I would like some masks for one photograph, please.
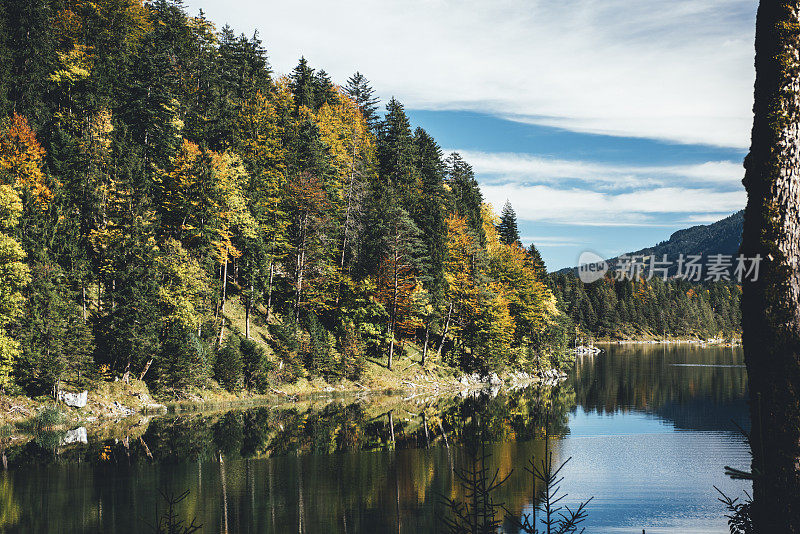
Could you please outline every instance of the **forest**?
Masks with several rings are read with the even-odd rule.
[[[201,13],[192,17],[179,0],[101,0],[97,1],[7,0],[0,7],[0,385],[6,393],[55,394],[62,387],[82,387],[98,379],[137,377],[167,396],[216,383],[230,391],[264,391],[273,385],[310,377],[358,380],[369,359],[392,370],[393,361],[413,347],[424,367],[427,358],[469,373],[557,363],[576,330],[611,338],[660,334],[711,336],[738,332],[738,287],[721,284],[697,287],[677,282],[608,282],[585,286],[569,275],[549,275],[536,246],[522,247],[513,208],[507,204],[498,218],[482,196],[472,168],[458,153],[446,154],[424,128],[413,128],[400,101],[392,98],[382,106],[365,75],[356,72],[340,86],[302,57],[289,75],[274,74],[259,36],[236,35],[227,25],[219,29]],[[243,310],[243,321],[233,321],[231,309]]]
[[[468,372],[527,366],[564,350],[569,329],[537,252],[525,250],[517,240],[515,221],[500,221],[483,200],[471,166],[456,153],[446,155],[425,129],[412,127],[401,103],[393,98],[381,106],[365,76],[357,72],[341,86],[302,57],[288,76],[273,74],[262,40],[217,27],[201,13],[191,16],[179,0],[7,0],[0,5],[0,353],[0,384],[5,392],[41,395],[111,377],[144,379],[153,390],[170,395],[216,383],[231,391],[263,391],[271,385],[307,377],[358,379],[368,358],[392,369],[393,359],[413,345],[422,356]],[[245,310],[242,327],[232,324],[232,307]]]
[[[611,270],[604,278],[586,285],[572,273],[551,273],[555,293],[571,320],[581,332],[605,339],[629,339],[700,338],[735,339],[741,337],[741,286],[731,281],[692,282],[678,278],[670,278],[666,281],[659,277],[634,279],[617,277]]]

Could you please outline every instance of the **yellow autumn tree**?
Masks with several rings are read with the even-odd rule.
[[[497,290],[507,301],[510,314],[513,320],[512,328],[515,342],[519,345],[532,343],[555,319],[559,313],[556,304],[556,298],[548,287],[542,282],[533,258],[517,243],[505,244],[500,241],[496,228],[498,220],[489,204],[483,204],[482,209],[483,230],[486,236],[486,247],[489,260],[489,273],[497,285]]]
[[[323,104],[316,114],[315,122],[319,130],[321,140],[327,148],[334,171],[334,200],[340,227],[339,258],[339,268],[344,271],[347,257],[347,251],[355,237],[355,217],[360,205],[360,200],[363,195],[364,183],[374,166],[375,154],[375,140],[357,104],[337,90],[334,99]]]
[[[5,232],[15,227],[22,210],[22,204],[18,195],[9,185],[0,185],[0,388],[4,388],[9,385],[14,362],[20,355],[20,347],[16,340],[12,339],[6,331],[7,324],[20,314],[24,298],[22,290],[30,279],[29,270],[24,262],[26,255],[19,243]]]

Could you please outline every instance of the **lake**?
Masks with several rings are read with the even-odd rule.
[[[78,433],[44,433],[25,443],[6,447],[8,470],[0,476],[0,532],[73,533],[87,532],[120,533],[149,532],[165,509],[166,497],[189,493],[174,509],[177,516],[203,524],[202,532],[261,533],[418,533],[442,531],[441,517],[449,512],[442,499],[464,496],[456,475],[467,460],[467,447],[481,435],[492,465],[510,478],[495,493],[513,515],[530,512],[535,491],[532,478],[523,468],[531,457],[542,458],[547,440],[556,462],[571,459],[562,472],[569,506],[593,496],[585,526],[588,533],[727,533],[726,520],[713,485],[736,497],[750,485],[724,476],[724,465],[749,470],[749,451],[737,426],[748,428],[746,375],[740,348],[681,345],[607,345],[603,354],[579,357],[567,380],[553,389],[539,387],[444,398],[411,393],[404,396],[362,395],[224,412],[184,414],[122,423],[118,429],[90,432],[85,444]]]

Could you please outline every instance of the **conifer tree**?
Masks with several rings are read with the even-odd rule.
[[[359,72],[357,72],[349,78],[345,87],[345,92],[356,104],[359,107],[369,129],[374,130],[378,123],[378,116],[377,112],[379,100],[374,94],[374,90],[367,79]]]
[[[52,394],[55,398],[63,383],[69,383],[80,388],[85,385],[92,369],[91,355],[93,348],[92,334],[89,324],[83,319],[81,310],[64,284],[65,275],[57,265],[35,265],[32,271],[32,280],[28,287],[28,297],[16,329],[22,348],[15,375],[17,380],[27,391]]]
[[[301,57],[297,66],[295,67],[290,76],[291,81],[290,86],[294,98],[296,111],[303,106],[311,110],[315,110],[317,101],[315,88],[316,84],[315,71],[310,66],[305,58]]]
[[[481,206],[483,202],[483,197],[481,193],[472,168],[459,154],[454,152],[448,156],[445,162],[447,183],[450,189],[450,212],[456,214],[465,219],[468,226],[476,236],[480,245],[485,245],[485,237],[481,212]]]
[[[386,106],[386,114],[380,125],[377,140],[377,150],[378,168],[381,181],[387,187],[393,187],[403,208],[410,212],[414,212],[414,204],[419,197],[418,175],[414,165],[414,153],[413,140],[410,123],[400,102],[392,98]]]
[[[497,226],[497,231],[501,242],[505,244],[510,245],[519,242],[520,238],[517,226],[517,221],[516,214],[510,202],[506,200],[501,212],[499,224]]]

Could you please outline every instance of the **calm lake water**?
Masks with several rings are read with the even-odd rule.
[[[553,390],[529,389],[464,398],[372,397],[314,401],[274,407],[158,418],[110,434],[88,435],[88,443],[64,444],[70,439],[62,433],[43,434],[30,442],[6,449],[9,467],[0,477],[0,531],[48,533],[148,533],[165,505],[160,494],[190,493],[175,509],[181,518],[197,518],[203,532],[260,533],[440,533],[440,519],[447,511],[441,499],[461,495],[455,471],[466,462],[465,448],[479,423],[493,463],[502,474],[514,471],[496,495],[514,515],[531,511],[535,486],[524,468],[531,456],[543,457],[546,433],[556,459],[572,458],[563,471],[568,505],[593,496],[585,526],[588,533],[727,533],[725,516],[713,486],[737,496],[749,486],[724,477],[724,465],[749,469],[749,453],[734,423],[747,428],[746,377],[740,349],[681,346],[609,346],[603,355],[580,357],[569,379]]]

